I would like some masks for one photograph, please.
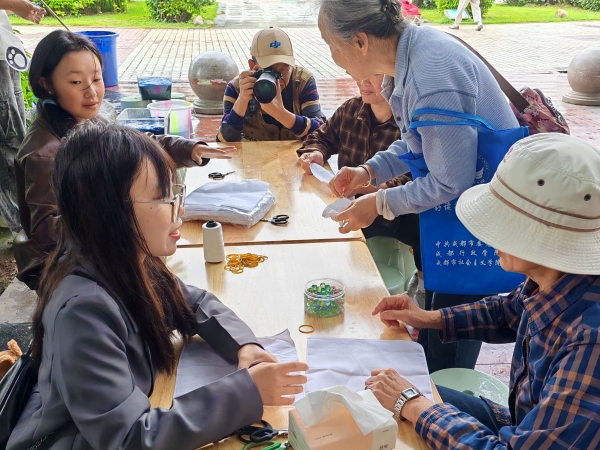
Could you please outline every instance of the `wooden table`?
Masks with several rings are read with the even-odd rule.
[[[247,269],[241,274],[234,274],[223,269],[224,264],[209,264],[204,261],[202,248],[180,248],[167,262],[172,271],[185,282],[204,288],[216,294],[219,299],[237,313],[253,330],[258,336],[274,335],[288,328],[296,344],[299,358],[306,361],[307,336],[330,336],[346,338],[393,339],[410,339],[404,328],[388,329],[371,312],[380,299],[388,294],[366,245],[358,241],[300,244],[232,246],[226,249],[228,253],[257,253],[270,258],[256,268]],[[340,316],[323,319],[306,315],[303,310],[303,287],[308,281],[323,277],[334,278],[344,283],[346,289],[345,312]],[[175,376],[157,378],[151,401],[153,407],[170,408],[175,385]],[[426,444],[418,437],[409,423],[403,422],[399,427],[396,450],[411,449],[427,449]],[[276,427],[287,427],[288,408],[265,408],[265,419]],[[236,439],[230,439],[216,446],[214,450],[230,450],[243,448]],[[300,333],[297,328],[302,324],[312,324],[316,331],[309,335]],[[434,388],[434,395],[439,399]]]
[[[208,173],[236,171],[224,180],[260,179],[269,183],[277,201],[268,213],[267,217],[279,214],[286,214],[290,216],[289,224],[285,226],[276,226],[269,223],[261,222],[248,229],[223,223],[224,240],[226,245],[249,244],[268,244],[272,243],[359,240],[363,238],[362,232],[358,231],[345,234],[339,233],[339,225],[331,219],[326,219],[321,216],[324,208],[335,200],[326,184],[319,181],[313,176],[305,174],[298,163],[295,151],[301,145],[300,141],[280,141],[276,142],[247,142],[234,144],[239,149],[231,160],[211,160],[207,166],[187,169],[186,182],[188,194],[207,182],[220,182],[209,180]],[[185,222],[181,229],[182,237],[177,244],[181,247],[202,245],[202,221]]]

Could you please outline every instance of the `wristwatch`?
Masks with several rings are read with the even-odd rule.
[[[407,420],[401,415],[401,411],[405,403],[409,401],[422,395],[416,388],[410,387],[401,392],[400,396],[397,401],[394,407],[394,413],[393,417],[397,420],[403,420],[401,421]]]

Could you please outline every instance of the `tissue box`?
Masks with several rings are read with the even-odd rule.
[[[289,440],[295,450],[337,450],[341,449],[348,450],[391,450],[395,447],[398,428],[397,422],[392,418],[387,422],[364,436],[350,413],[347,409],[343,408],[333,412],[326,420],[306,428],[296,409],[289,411]]]

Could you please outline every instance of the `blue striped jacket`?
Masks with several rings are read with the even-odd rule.
[[[490,296],[476,303],[441,309],[444,324],[443,337],[445,341],[475,339],[491,343],[516,342],[511,368],[509,409],[490,402],[500,424],[505,424],[497,436],[472,417],[445,403],[435,405],[421,414],[415,428],[431,447],[437,449],[465,448],[472,449],[600,449],[600,276],[590,276],[567,274],[546,291],[538,291],[538,285],[529,279],[509,295]]]

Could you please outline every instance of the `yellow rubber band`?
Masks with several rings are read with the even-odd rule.
[[[269,257],[255,254],[248,253],[244,254],[230,254],[226,256],[226,264],[223,269],[230,271],[235,274],[243,273],[245,267],[251,267],[249,268],[257,267],[261,263],[267,260]]]
[[[315,328],[312,325],[308,324],[304,324],[299,327],[299,332],[306,334],[310,334],[310,333],[314,332]]]

